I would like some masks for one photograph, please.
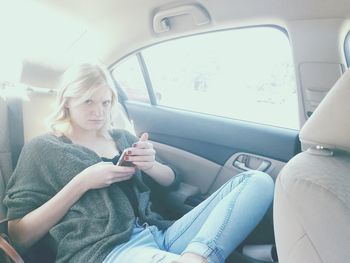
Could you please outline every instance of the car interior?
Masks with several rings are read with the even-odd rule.
[[[279,258],[283,259],[283,262],[346,262],[349,257],[349,244],[350,229],[348,224],[349,214],[349,197],[348,193],[349,181],[347,176],[349,168],[349,141],[347,137],[347,124],[344,125],[343,117],[349,113],[349,107],[346,99],[349,94],[350,74],[348,70],[335,85],[300,132],[300,139],[303,145],[307,145],[306,150],[288,162],[279,175],[276,183],[274,205],[274,226]]]
[[[106,65],[112,76],[118,96],[118,106],[114,111],[113,122],[117,127],[126,129],[137,136],[147,131],[157,153],[164,161],[178,168],[183,178],[178,190],[153,198],[162,201],[156,206],[161,214],[172,219],[179,218],[201,202],[231,178],[244,171],[257,170],[268,173],[275,181],[275,196],[274,201],[264,218],[252,233],[232,253],[225,262],[256,263],[278,262],[293,263],[349,262],[350,254],[350,220],[349,137],[350,127],[347,121],[350,111],[349,102],[350,74],[348,70],[350,55],[350,2],[342,0],[266,1],[161,0],[145,1],[92,0],[86,1],[31,0],[25,1],[13,0],[0,2],[0,32],[3,36],[0,47],[0,201],[5,196],[7,183],[16,166],[23,145],[35,137],[48,131],[46,121],[52,110],[60,77],[66,68],[82,61],[99,61]],[[16,252],[8,236],[5,206],[0,202],[0,260],[7,252],[13,262],[55,262],[55,255],[49,235],[25,252]]]

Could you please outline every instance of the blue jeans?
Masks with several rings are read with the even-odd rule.
[[[228,256],[248,235],[257,225],[265,214],[273,199],[274,185],[272,178],[268,175],[264,173],[256,171],[249,171],[236,176],[231,179],[204,201],[182,217],[166,230],[159,230],[156,226],[140,225],[136,219],[135,225],[131,239],[127,242],[117,246],[113,250],[105,259],[103,263],[121,263],[125,262],[132,263],[146,262],[153,263],[169,263],[179,258],[182,253],[191,252],[205,257],[209,263],[223,263]]]

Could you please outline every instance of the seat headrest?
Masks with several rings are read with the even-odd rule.
[[[345,150],[345,151],[350,152],[350,70],[347,70],[335,84],[319,105],[312,115],[300,131],[300,139],[303,144],[324,146],[324,148]]]

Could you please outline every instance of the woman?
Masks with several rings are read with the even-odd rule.
[[[223,262],[233,249],[251,232],[261,219],[271,203],[273,194],[273,180],[267,175],[260,172],[247,172],[233,178],[198,206],[175,222],[165,220],[150,208],[150,187],[160,187],[168,191],[177,189],[179,182],[179,175],[171,168],[158,160],[146,133],[139,139],[124,130],[111,129],[111,113],[117,99],[108,73],[101,65],[83,64],[66,71],[57,98],[57,106],[54,114],[50,133],[37,137],[24,146],[16,168],[10,180],[4,202],[8,208],[9,228],[10,235],[17,247],[23,250],[29,247],[48,233],[55,240],[57,251],[57,262],[184,262],[188,263],[205,262]],[[119,166],[115,165],[123,150],[128,151],[125,160],[133,163],[134,167]]]

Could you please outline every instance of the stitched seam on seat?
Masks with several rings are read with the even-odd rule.
[[[314,250],[316,253],[316,254],[321,262],[324,262],[321,257],[318,251],[314,245],[314,244],[311,239],[307,233],[305,233],[305,236],[309,241],[311,245],[314,249]]]
[[[322,259],[318,252],[313,243],[305,231],[304,230],[304,234],[298,239],[297,239],[289,251],[288,256],[288,263],[290,259],[290,256],[292,252],[298,243],[305,237],[308,239],[311,245],[314,249],[321,263],[322,262],[324,261]]]
[[[294,181],[297,182],[303,181],[309,183],[310,183],[323,189],[330,193],[333,197],[339,201],[349,210],[350,210],[350,206],[348,206],[344,200],[339,198],[338,199],[338,195],[335,192],[321,184],[316,182],[314,182],[310,180],[302,178],[299,178]],[[281,181],[281,186],[283,186],[282,183]]]
[[[295,243],[292,247],[288,252],[288,263],[292,251],[298,242],[305,236],[307,237],[311,245],[314,249],[320,261],[323,262],[323,261],[321,258],[320,254],[314,245],[314,244],[311,239],[299,218],[298,213],[295,213],[295,217],[298,221],[304,233]],[[279,178],[279,183],[281,187],[281,191],[284,193],[286,198],[292,207],[293,207],[294,211],[298,211],[297,207],[294,204],[294,202],[292,202],[290,196],[285,190],[283,187],[281,180],[281,178]],[[310,180],[302,179],[298,179],[307,182],[311,182]],[[318,184],[316,184],[314,185],[319,186],[325,189],[325,188]],[[330,191],[329,191],[329,192],[333,193]]]

